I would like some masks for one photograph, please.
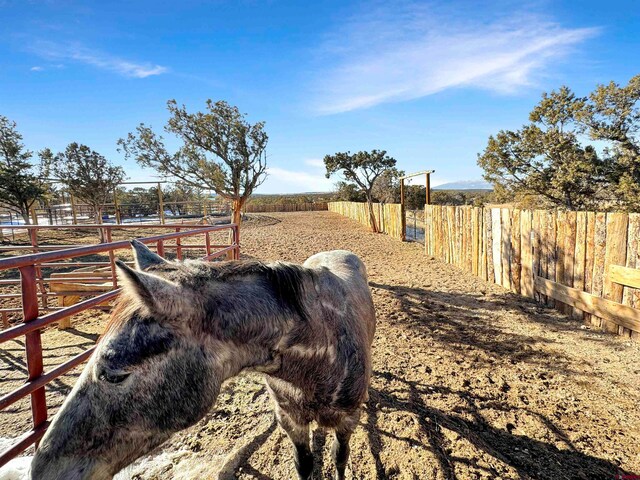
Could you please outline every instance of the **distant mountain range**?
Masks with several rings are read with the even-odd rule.
[[[432,188],[435,190],[493,190],[493,185],[483,180],[468,180],[466,181],[459,181],[451,182],[439,185]]]

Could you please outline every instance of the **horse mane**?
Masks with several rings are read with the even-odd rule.
[[[299,315],[302,320],[308,321],[308,314],[304,304],[305,284],[314,274],[300,265],[278,262],[268,264],[253,260],[224,261],[200,264],[195,269],[183,264],[169,264],[151,268],[146,271],[160,275],[171,272],[177,273],[176,281],[194,287],[210,281],[224,282],[249,276],[256,276],[263,279],[273,291],[276,298],[283,307],[288,308]],[[116,300],[103,336],[119,327],[132,316],[140,311],[144,306],[125,288]]]
[[[300,265],[278,262],[267,264],[259,261],[247,260],[245,261],[227,261],[212,263],[210,279],[222,282],[236,278],[253,275],[264,278],[273,290],[277,299],[283,306],[287,306],[297,313],[303,320],[307,320],[308,316],[304,303],[305,283],[314,274]]]
[[[115,301],[111,311],[111,315],[103,332],[99,339],[101,339],[114,330],[118,328],[126,321],[143,308],[139,301],[127,292],[127,288],[122,291]]]

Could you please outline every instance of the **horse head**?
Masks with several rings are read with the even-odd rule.
[[[43,438],[32,462],[31,478],[52,480],[109,479],[124,467],[162,443],[173,433],[193,424],[203,417],[215,400],[220,388],[221,375],[215,375],[221,361],[203,347],[202,340],[194,330],[200,311],[194,290],[187,283],[174,280],[184,266],[164,260],[134,240],[135,270],[118,261],[118,273],[123,289],[108,326],[83,372]]]

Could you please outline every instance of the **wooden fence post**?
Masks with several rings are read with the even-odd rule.
[[[623,290],[623,286],[611,281],[608,268],[612,265],[626,265],[628,218],[627,214],[621,213],[612,213],[607,215],[606,233],[607,237],[605,253],[605,265],[604,272],[605,276],[603,288],[604,298],[617,302],[622,302]],[[623,333],[619,329],[618,325],[606,319],[603,323],[606,330],[613,333]]]
[[[114,201],[114,205],[116,221],[117,224],[121,224],[121,218],[120,207],[118,203],[117,196],[117,188],[114,188],[113,195]]]
[[[406,213],[405,208],[404,181],[403,177],[400,182],[400,193],[401,203],[400,201],[401,209],[401,240],[404,241],[406,240],[406,219],[405,217]]]
[[[521,255],[521,211],[518,209],[514,209],[510,212],[512,213],[511,224],[511,274],[510,278],[511,286],[511,290],[517,293],[521,293],[521,272],[522,268]]]
[[[520,241],[521,247],[521,264],[522,266],[520,280],[521,284],[520,289],[522,294],[530,298],[534,298],[533,267],[532,237],[534,233],[532,230],[532,212],[528,210],[521,211]]]
[[[495,277],[493,255],[493,231],[492,208],[485,208],[484,222],[485,226],[486,244],[486,277],[487,281],[494,282]]]
[[[75,198],[71,193],[70,195],[70,199],[72,214],[72,220],[74,225],[77,225],[77,218],[76,205]]]
[[[30,210],[30,213],[33,226],[34,225],[38,225],[38,219],[35,206],[32,206]]]
[[[575,243],[575,253],[573,275],[573,287],[583,291],[585,290],[585,276],[586,254],[586,248],[587,220],[587,216],[586,212],[578,212],[576,216]],[[573,314],[574,318],[581,319],[583,318],[583,313],[580,309],[573,307]]]
[[[160,182],[158,182],[157,185],[158,194],[159,206],[159,213],[160,223],[163,224],[165,223],[164,208],[163,200],[163,196]]]

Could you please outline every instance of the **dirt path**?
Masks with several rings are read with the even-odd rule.
[[[360,255],[367,265],[378,318],[371,397],[360,425],[353,437],[349,475],[358,479],[388,478],[401,479],[613,479],[615,474],[640,474],[640,345],[580,328],[579,324],[443,263],[425,257],[421,245],[401,243],[382,235],[373,235],[352,221],[327,212],[271,214],[243,231],[242,246],[244,256],[300,262],[315,252],[344,247]],[[270,402],[259,375],[247,374],[227,382],[216,407],[197,425],[173,437],[161,451],[123,473],[118,478],[154,479],[221,478],[264,479],[294,479],[291,446],[273,420]],[[315,478],[329,478],[332,467],[330,457],[331,435],[316,430],[313,437],[317,463]]]

